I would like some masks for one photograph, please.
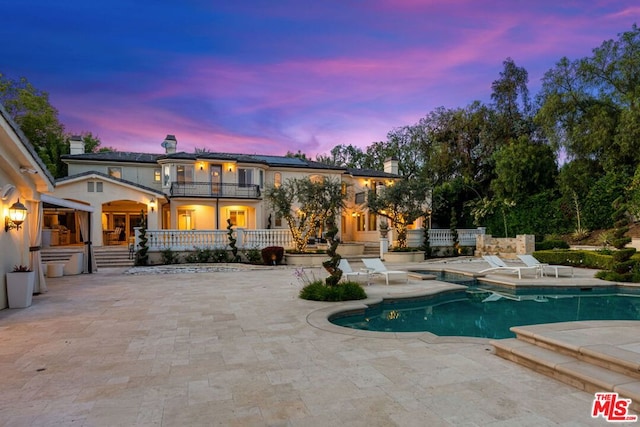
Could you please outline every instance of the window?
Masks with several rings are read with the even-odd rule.
[[[238,181],[240,186],[248,186],[252,184],[253,184],[253,179],[252,177],[253,173],[253,169],[238,168]]]
[[[368,215],[368,231],[376,231],[377,227],[377,216],[375,213],[369,212]]]
[[[229,217],[232,226],[243,227],[245,226],[245,211],[243,210],[231,210],[229,213]]]
[[[191,230],[195,229],[195,224],[193,212],[192,210],[178,210],[178,230]]]
[[[275,220],[275,226],[277,227],[281,227],[282,225],[282,217],[278,215],[276,215]]]
[[[103,192],[103,182],[96,182],[96,192]]]
[[[192,183],[194,175],[194,165],[179,165],[176,167],[177,183]]]
[[[259,170],[259,187],[262,189],[264,186],[264,172],[263,170]]]
[[[341,194],[343,197],[347,195],[347,184],[344,182],[342,182],[341,185]]]
[[[356,216],[357,231],[364,231],[365,229],[365,217],[364,215],[359,213]]]
[[[154,182],[161,182],[161,170],[159,169],[154,169]]]
[[[87,184],[87,191],[90,192],[94,192],[94,182],[90,181],[88,181]]]
[[[281,186],[282,182],[282,176],[280,172],[276,172],[274,175],[274,186],[275,188],[279,188]]]
[[[357,204],[361,204],[365,203],[365,192],[360,192],[355,194],[355,203]]]
[[[122,168],[120,167],[108,167],[108,175],[111,177],[119,179],[122,179]]]
[[[168,186],[170,181],[170,167],[171,166],[167,165],[165,166],[164,167],[164,180],[163,184],[164,186]]]

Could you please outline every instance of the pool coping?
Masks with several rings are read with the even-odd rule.
[[[497,339],[463,336],[439,336],[426,331],[416,332],[390,332],[362,330],[349,328],[337,325],[329,321],[332,316],[351,311],[362,311],[376,304],[391,300],[403,300],[416,299],[468,288],[467,286],[438,281],[434,275],[414,273],[414,278],[421,280],[432,280],[445,285],[436,289],[428,290],[424,289],[400,294],[396,296],[378,297],[371,297],[363,300],[343,302],[315,310],[308,314],[306,319],[308,324],[316,328],[329,332],[352,336],[388,339],[417,339],[429,343],[457,343],[480,344],[485,345]],[[535,285],[495,279],[488,279],[484,273],[480,273],[444,268],[439,269],[433,268],[433,270],[470,276],[478,279],[482,278],[487,283],[514,289],[523,289],[535,287],[559,287],[556,285]],[[627,287],[640,290],[640,286],[631,284],[623,284],[616,282],[604,282],[601,286],[619,289]],[[580,284],[562,284],[562,288],[580,287]],[[543,323],[529,326],[547,325]]]

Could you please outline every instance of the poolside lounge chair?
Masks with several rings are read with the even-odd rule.
[[[341,258],[339,262],[338,268],[342,271],[343,277],[347,280],[351,280],[355,277],[356,278],[352,280],[360,281],[357,279],[364,277],[368,285],[369,283],[370,273],[367,271],[354,271],[349,263],[347,259]]]
[[[569,266],[559,265],[553,265],[539,262],[534,256],[530,255],[517,255],[520,260],[524,262],[528,266],[533,266],[538,267],[542,276],[544,276],[546,270],[550,270],[554,273],[556,278],[558,278],[561,272],[565,272],[573,277],[574,273],[573,271],[573,267]]]
[[[408,271],[400,271],[388,270],[380,258],[363,258],[362,261],[366,268],[370,270],[372,274],[379,274],[384,276],[388,286],[390,278],[398,277],[402,279],[406,282],[408,282]]]
[[[511,266],[506,265],[502,259],[497,256],[491,255],[486,255],[482,257],[491,267],[480,271],[480,273],[499,272],[510,273],[517,273],[519,278],[521,280],[523,271],[530,271],[534,272],[536,277],[538,276],[539,268],[526,266],[525,267]]]

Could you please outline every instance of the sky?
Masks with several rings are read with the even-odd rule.
[[[48,92],[68,133],[92,132],[107,146],[123,151],[162,153],[161,144],[167,134],[176,135],[179,151],[202,149],[217,152],[282,155],[299,150],[312,158],[317,154],[328,154],[336,145],[366,146],[385,139],[391,129],[413,124],[438,107],[463,108],[475,100],[490,103],[491,88],[508,56],[528,71],[530,93],[538,93],[543,75],[565,56],[573,60],[587,56],[605,40],[614,39],[640,21],[640,3],[636,0],[253,0],[63,0],[0,0],[0,73],[10,78],[26,77],[36,88]]]

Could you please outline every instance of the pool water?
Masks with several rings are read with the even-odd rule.
[[[337,315],[329,319],[333,324],[355,329],[390,332],[416,332],[427,331],[439,336],[463,336],[502,339],[516,336],[508,329],[513,326],[585,320],[640,320],[640,296],[613,294],[592,294],[588,292],[569,294],[567,290],[561,292],[518,295],[477,288],[470,288],[467,290],[455,291],[420,300],[384,302],[370,307],[361,313],[345,316]]]

